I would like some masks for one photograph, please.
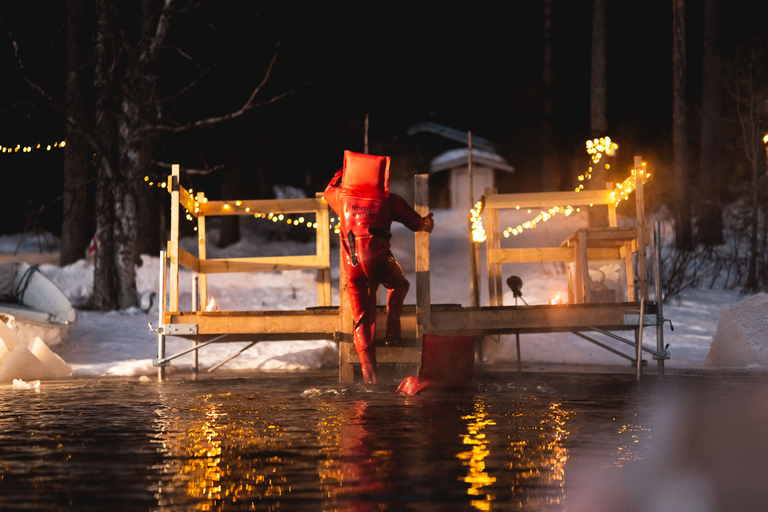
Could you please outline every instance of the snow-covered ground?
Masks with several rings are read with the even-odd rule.
[[[142,307],[126,311],[98,312],[78,310],[78,325],[71,329],[66,340],[51,348],[74,368],[74,376],[127,375],[152,375],[157,372],[151,363],[157,352],[156,335],[149,330],[149,323],[157,324],[158,257],[144,256],[138,271],[137,283]],[[664,316],[672,321],[675,331],[665,328],[664,341],[669,344],[671,356],[666,368],[703,368],[714,336],[721,311],[743,299],[737,292],[718,289],[698,289],[687,292],[664,307]],[[209,292],[221,310],[300,309],[317,305],[315,273],[310,271],[222,274],[209,276]],[[468,224],[466,213],[459,211],[436,211],[436,229],[430,237],[432,298],[434,303],[470,303]],[[333,368],[337,363],[336,345],[330,341],[261,342],[224,366],[229,369],[306,369]],[[574,336],[565,334],[521,335],[522,361],[527,362],[628,366],[626,360]],[[264,231],[277,229],[269,220],[243,219],[242,242],[220,251],[209,242],[208,257],[307,254],[314,252],[314,239],[304,243],[272,240]],[[566,295],[566,272],[563,264],[503,265],[503,279],[516,274],[523,279],[523,297],[528,304],[545,304],[559,293]],[[566,217],[559,215],[518,236],[502,240],[502,247],[558,246],[576,229],[585,225],[586,215],[581,213]],[[93,265],[83,260],[64,268],[42,264],[40,270],[59,287],[75,305],[84,304],[92,289]],[[393,227],[393,252],[414,284],[414,237],[406,228],[396,223]],[[200,351],[200,364],[203,369],[213,365],[244,347],[241,343],[214,344]],[[486,351],[492,362],[516,362],[514,336],[502,336],[499,343],[487,342]],[[526,211],[501,212],[500,228],[513,227],[532,217]],[[191,273],[184,271],[181,276],[181,309],[190,308]],[[333,301],[338,304],[338,249],[333,247],[332,255]],[[19,237],[3,236],[0,240],[0,253],[14,252]],[[190,347],[189,341],[169,337],[167,352],[171,354]],[[481,302],[488,305],[486,270],[482,261]],[[39,244],[28,235],[19,251],[37,252]],[[174,362],[175,368],[190,368],[193,356],[187,354]],[[182,245],[195,254],[196,239],[185,239]],[[646,329],[645,343],[655,345],[654,329]],[[506,289],[504,304],[515,304],[512,292]],[[415,286],[411,287],[406,303],[415,303]],[[215,222],[210,222],[209,240],[216,238]],[[481,248],[481,261],[486,257]]]

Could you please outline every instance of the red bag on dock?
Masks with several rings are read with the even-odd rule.
[[[397,392],[409,395],[414,395],[429,387],[444,388],[463,388],[471,385],[474,373],[475,336],[448,336],[432,334],[424,334],[422,340],[421,363],[418,376],[407,377],[398,387]]]

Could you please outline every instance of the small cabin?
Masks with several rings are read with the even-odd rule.
[[[430,208],[443,209],[470,209],[470,203],[468,185],[468,147],[445,151],[430,162],[429,179]],[[496,188],[502,193],[507,192],[505,184],[509,181],[515,169],[502,157],[493,151],[472,148],[472,154],[473,192],[474,198],[473,204],[483,195],[487,187]]]

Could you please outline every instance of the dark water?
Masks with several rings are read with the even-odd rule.
[[[43,384],[38,391],[0,388],[0,510],[171,510],[313,510],[336,511],[403,510],[568,510],[574,482],[588,480],[590,471],[621,468],[645,457],[660,436],[654,425],[662,397],[688,390],[712,387],[741,395],[764,381],[751,374],[720,375],[689,373],[657,379],[653,374],[637,385],[633,374],[531,373],[487,369],[478,375],[478,388],[472,391],[403,397],[392,392],[394,386],[367,387],[338,385],[335,373],[278,373],[225,376],[195,380],[180,375],[163,382],[140,383],[138,379],[78,380]]]

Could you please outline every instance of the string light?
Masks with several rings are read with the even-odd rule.
[[[542,210],[536,217],[513,228],[509,227],[503,231],[503,236],[508,239],[510,235],[516,236],[520,234],[525,230],[530,229],[534,229],[541,222],[545,222],[556,215],[561,214],[567,216],[580,211],[580,209],[569,206],[562,207],[560,206],[555,206],[546,211]]]
[[[586,147],[587,153],[591,155],[593,163],[596,164],[600,161],[603,155],[611,156],[618,149],[618,145],[607,136],[599,138],[586,141]]]
[[[472,240],[475,242],[481,243],[487,240],[482,221],[482,213],[483,205],[480,201],[470,210],[471,216]]]
[[[586,141],[586,151],[590,156],[593,164],[598,164],[604,155],[611,156],[615,153],[619,146],[607,136]],[[578,176],[578,181],[581,182],[574,191],[578,192],[584,189],[583,182],[591,180],[593,168],[591,165],[584,174]],[[610,168],[610,164],[605,164],[606,169]]]
[[[23,146],[19,144],[11,146],[0,145],[0,152],[5,153],[16,153],[20,152],[25,153],[31,153],[39,150],[50,151],[57,148],[64,148],[66,145],[66,141],[62,140],[63,141],[57,141],[51,144],[43,144],[39,143],[35,145],[27,145]]]

